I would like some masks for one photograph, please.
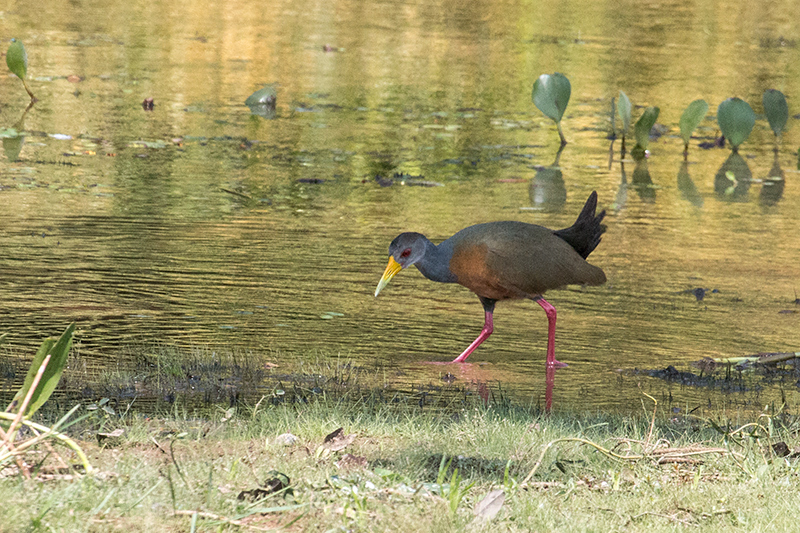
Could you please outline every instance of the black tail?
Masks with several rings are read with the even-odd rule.
[[[554,234],[561,238],[573,247],[577,253],[585,259],[597,246],[600,242],[601,236],[606,231],[606,226],[601,223],[605,215],[605,210],[595,215],[597,204],[597,192],[593,191],[587,200],[581,212],[573,225],[567,228],[555,231]]]

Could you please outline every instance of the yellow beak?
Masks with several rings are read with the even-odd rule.
[[[382,277],[379,282],[375,292],[375,297],[377,297],[380,292],[389,282],[403,267],[391,256],[390,256],[388,264]]]

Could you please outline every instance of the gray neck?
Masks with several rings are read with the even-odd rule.
[[[438,246],[426,239],[425,242],[426,249],[422,259],[416,263],[418,270],[427,278],[434,281],[448,283],[453,283],[457,282],[457,278],[449,269],[449,265],[453,250],[453,244],[447,240],[443,242]]]

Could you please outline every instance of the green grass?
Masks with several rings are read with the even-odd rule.
[[[236,411],[220,409],[204,416],[178,410],[152,419],[131,412],[119,419],[97,412],[70,428],[70,435],[80,439],[99,475],[58,478],[63,472],[45,467],[36,470],[39,479],[26,480],[16,473],[0,478],[0,531],[255,531],[259,530],[448,532],[455,531],[673,531],[696,527],[706,531],[795,531],[800,520],[798,458],[775,456],[771,445],[784,441],[791,452],[798,444],[799,421],[784,413],[764,415],[750,420],[702,420],[686,417],[619,416],[557,413],[547,416],[534,409],[453,402],[448,408],[422,409],[413,401],[388,404],[369,396],[358,401],[319,400],[306,403],[273,405],[266,401]],[[290,487],[256,502],[236,498],[276,477],[278,471],[290,478]],[[487,493],[503,489],[506,500],[491,521],[476,519],[472,509]],[[342,450],[332,451],[323,445],[324,437],[339,427],[356,438]],[[123,427],[126,433],[114,447],[98,447],[94,434],[102,426],[104,432]],[[299,438],[293,446],[278,444],[275,437],[288,432]],[[658,464],[666,448],[673,449],[673,462]],[[57,448],[67,462],[75,462],[67,450]],[[54,464],[52,454],[42,463]]]

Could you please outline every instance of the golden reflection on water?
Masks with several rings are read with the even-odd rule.
[[[486,382],[504,387],[520,402],[538,402],[543,395],[546,318],[538,307],[526,301],[498,305],[495,334],[458,371],[420,362],[452,360],[479,332],[483,317],[477,298],[461,287],[432,284],[413,271],[401,274],[378,300],[371,296],[392,238],[405,229],[423,232],[436,242],[473,223],[511,218],[558,228],[570,224],[589,192],[598,189],[601,207],[609,209],[607,235],[590,259],[606,270],[607,286],[554,292],[547,297],[559,310],[557,350],[570,367],[556,375],[555,408],[638,409],[642,390],[677,403],[728,402],[756,405],[779,397],[776,388],[732,399],[709,390],[667,384],[631,371],[679,366],[698,359],[797,349],[800,314],[792,307],[798,278],[800,197],[795,186],[799,135],[793,118],[774,159],[772,132],[762,118],[740,151],[755,181],[737,195],[720,194],[715,179],[730,155],[727,149],[698,150],[697,143],[718,135],[711,115],[724,97],[742,96],[760,113],[763,90],[778,87],[792,102],[800,93],[797,22],[793,11],[777,1],[731,9],[730,4],[677,2],[665,7],[619,2],[537,3],[531,2],[423,3],[292,2],[147,3],[86,3],[84,7],[45,1],[35,15],[22,9],[4,14],[5,34],[22,38],[29,52],[29,80],[41,101],[20,122],[26,98],[18,79],[1,77],[0,125],[26,131],[18,160],[0,155],[0,314],[13,357],[24,357],[47,334],[56,334],[72,319],[79,323],[80,352],[103,369],[125,358],[126,346],[162,343],[242,352],[291,372],[301,353],[343,358],[363,366],[383,365],[388,388],[435,385],[450,371],[463,386]],[[651,142],[648,166],[608,161],[610,99],[623,89],[637,105],[657,105],[669,133]],[[574,91],[563,124],[569,143],[552,174],[558,135],[530,102],[531,83],[541,72],[567,73]],[[712,106],[684,165],[677,125],[682,109],[698,97]],[[277,84],[278,104],[274,120],[249,115],[244,98],[267,83]],[[390,178],[396,172],[443,184],[439,187],[379,186],[374,177]],[[760,181],[776,174],[775,163],[785,174],[780,194]],[[699,303],[686,289],[717,289]],[[140,107],[146,97],[155,98],[152,113]]]

